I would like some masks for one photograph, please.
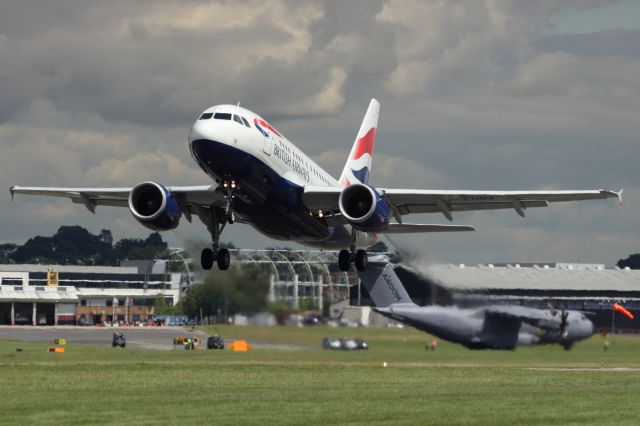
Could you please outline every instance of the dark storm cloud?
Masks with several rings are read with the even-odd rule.
[[[8,11],[27,22],[26,29],[16,25],[7,25],[0,46],[4,62],[12,65],[3,68],[1,88],[9,100],[0,111],[0,121],[6,121],[38,98],[46,98],[62,109],[70,111],[94,111],[106,120],[169,126],[191,121],[195,111],[207,108],[212,102],[232,102],[237,99],[246,99],[257,105],[269,107],[276,95],[282,103],[311,96],[330,82],[332,63],[321,54],[303,54],[285,55],[289,44],[295,36],[283,26],[274,24],[266,12],[256,14],[246,22],[230,27],[218,26],[215,18],[205,27],[172,26],[171,21],[156,23],[147,21],[141,15],[145,9],[138,5],[132,14],[123,13],[121,2],[106,11],[101,7],[75,9],[72,3],[59,5],[61,10],[49,13],[50,5],[31,14],[27,7],[16,3]],[[94,20],[99,14],[102,18],[95,27],[86,27],[86,22]],[[278,56],[278,46],[285,52],[281,57],[271,57],[270,52]],[[185,9],[199,3],[184,3]],[[246,14],[252,14],[251,5],[247,5]],[[162,7],[162,3],[151,3],[149,6]],[[74,13],[65,14],[67,8]]]

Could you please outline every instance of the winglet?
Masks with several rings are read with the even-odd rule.
[[[616,194],[618,198],[619,204],[622,208],[623,202],[622,198],[624,189],[622,189],[616,193]]]
[[[12,186],[10,189],[11,197],[11,201],[15,200],[14,199],[15,191],[15,186]]]

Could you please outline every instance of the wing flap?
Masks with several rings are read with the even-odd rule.
[[[420,233],[449,232],[456,232],[473,231],[477,230],[473,226],[455,225],[427,224],[397,224],[395,223],[389,224],[388,228],[381,233],[388,234],[397,234]]]
[[[477,202],[475,203],[457,203],[447,204],[446,209],[452,212],[457,211],[493,210],[500,209],[514,209],[512,202]],[[402,215],[421,213],[443,213],[442,207],[434,203],[435,204],[401,204],[396,206]],[[523,208],[547,207],[548,203],[545,201],[519,201]]]

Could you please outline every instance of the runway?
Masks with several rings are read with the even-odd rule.
[[[193,332],[181,327],[118,328],[61,326],[57,327],[27,326],[0,326],[0,340],[12,340],[30,342],[47,342],[52,343],[55,338],[63,338],[67,340],[67,344],[85,344],[111,347],[113,332],[121,332],[125,335],[128,347],[143,349],[168,350],[173,349],[173,338],[179,335],[196,336],[205,340],[208,336],[201,331]]]

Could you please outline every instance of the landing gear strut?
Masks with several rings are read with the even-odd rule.
[[[231,204],[233,197],[233,193],[237,189],[237,185],[235,181],[231,179],[224,179],[222,187],[225,192],[225,197],[226,203],[225,207],[218,207],[212,206],[207,210],[203,210],[198,212],[201,218],[206,224],[212,239],[212,248],[203,249],[201,253],[201,265],[204,270],[210,270],[215,260],[220,270],[227,270],[230,266],[230,254],[228,249],[224,248],[219,248],[219,238],[223,230],[227,223],[232,224],[235,220],[235,216],[231,208]]]
[[[338,259],[339,269],[342,271],[348,271],[352,262],[355,263],[356,269],[359,271],[365,271],[367,267],[368,263],[368,256],[366,251],[361,249],[357,250],[357,252],[354,248],[351,250],[342,250],[339,252]]]

